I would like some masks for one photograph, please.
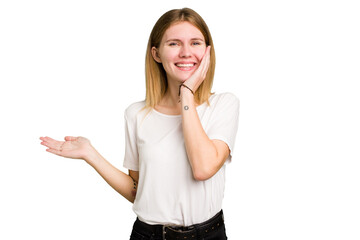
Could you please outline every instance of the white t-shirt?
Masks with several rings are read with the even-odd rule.
[[[209,219],[221,210],[225,183],[225,165],[212,177],[205,181],[196,181],[193,176],[192,171],[186,152],[182,128],[182,115],[168,115],[158,112],[154,109],[144,109],[145,101],[131,104],[125,111],[126,145],[124,163],[124,167],[139,172],[139,179],[137,193],[133,209],[140,220],[149,224],[167,224],[187,226],[203,222]],[[210,106],[205,103],[196,108],[203,127],[209,138],[222,140],[227,144],[230,150],[230,155],[226,162],[231,160],[238,125],[239,109],[239,100],[231,93],[215,94],[209,98]]]

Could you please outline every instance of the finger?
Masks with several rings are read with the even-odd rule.
[[[58,141],[53,139],[49,137],[44,137],[42,140],[44,141],[40,144],[47,146],[47,147],[60,150],[60,149],[64,142],[62,141]]]
[[[205,51],[203,57],[202,55],[201,61],[199,67],[200,70],[203,66],[204,68],[204,63],[205,63],[208,56],[208,51],[209,47],[207,47]]]
[[[196,70],[193,75],[195,79],[199,79],[200,81],[200,78],[202,83],[205,67],[206,69],[206,61],[207,63],[206,57],[203,57],[198,68]]]
[[[203,56],[202,60],[205,60],[210,58],[210,54],[211,46],[210,45],[208,46],[207,47]]]
[[[205,67],[207,64],[210,60],[210,52],[211,46],[209,45],[206,49],[206,50],[203,57],[202,61],[204,64]]]
[[[78,137],[68,136],[67,135],[64,139],[67,141],[74,141],[78,139]]]
[[[53,143],[57,142],[58,141],[51,138],[46,136],[46,137],[41,138],[42,140],[46,142]]]
[[[206,65],[204,71],[203,75],[204,73],[204,77],[206,77],[208,71],[210,66],[211,61],[210,60],[210,56],[207,60]]]
[[[41,144],[46,146],[47,145],[49,144],[49,139],[48,141],[47,137],[40,137],[40,140],[42,140]]]
[[[201,75],[204,79],[205,78],[209,68],[210,64],[210,52],[211,46],[208,46],[204,55],[202,62],[203,65],[201,69]]]
[[[209,55],[211,46],[209,46],[211,45],[207,46],[201,59],[202,61],[204,59]]]
[[[210,55],[211,51],[211,47],[210,44],[207,48],[206,53],[206,60],[210,62],[211,57],[210,59],[210,57],[211,53]]]
[[[51,149],[60,150],[61,150],[61,148],[62,144],[56,145],[54,145],[48,142],[41,142],[41,145],[43,145]]]
[[[60,150],[52,149],[53,148],[49,148],[47,149],[46,150],[46,151],[57,155],[61,156],[61,151]]]

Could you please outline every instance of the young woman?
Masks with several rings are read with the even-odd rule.
[[[225,163],[230,162],[238,125],[239,105],[238,99],[230,93],[212,94],[211,90],[215,67],[215,55],[213,42],[207,26],[203,19],[193,10],[186,8],[168,11],[157,21],[150,35],[146,56],[146,100],[130,105],[125,112],[126,134],[126,145],[124,167],[129,168],[129,174],[124,173],[114,167],[99,154],[86,138],[65,136],[65,141],[57,141],[48,137],[41,137],[42,144],[48,147],[47,151],[64,157],[83,159],[88,163],[119,193],[134,204],[133,209],[137,216],[130,239],[227,239],[225,230],[222,206],[225,178]]]

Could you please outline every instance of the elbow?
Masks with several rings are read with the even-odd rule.
[[[219,170],[216,163],[217,162],[216,159],[212,159],[211,156],[207,156],[204,158],[197,159],[197,161],[192,161],[192,171],[194,179],[198,181],[204,181],[209,179],[216,174],[217,171]]]
[[[129,201],[129,202],[134,203],[136,198],[136,194],[135,197],[133,191],[131,196],[124,197]]]
[[[198,181],[204,181],[209,179],[211,177],[206,176],[208,175],[195,174],[193,175],[195,180]]]
[[[214,154],[204,154],[197,158],[193,158],[190,162],[191,162],[192,171],[194,179],[198,181],[204,181],[209,179],[215,175],[219,169],[218,166],[219,162],[215,156],[216,156],[215,152]]]
[[[214,174],[213,172],[208,169],[202,168],[197,169],[193,170],[193,176],[196,181],[205,181],[211,178]]]

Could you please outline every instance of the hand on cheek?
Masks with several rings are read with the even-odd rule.
[[[210,62],[210,52],[211,46],[207,46],[207,47],[204,54],[202,58],[199,66],[196,71],[192,74],[190,78],[185,81],[184,84],[193,90],[193,92],[195,92],[204,80],[206,76],[207,72],[209,68]]]

